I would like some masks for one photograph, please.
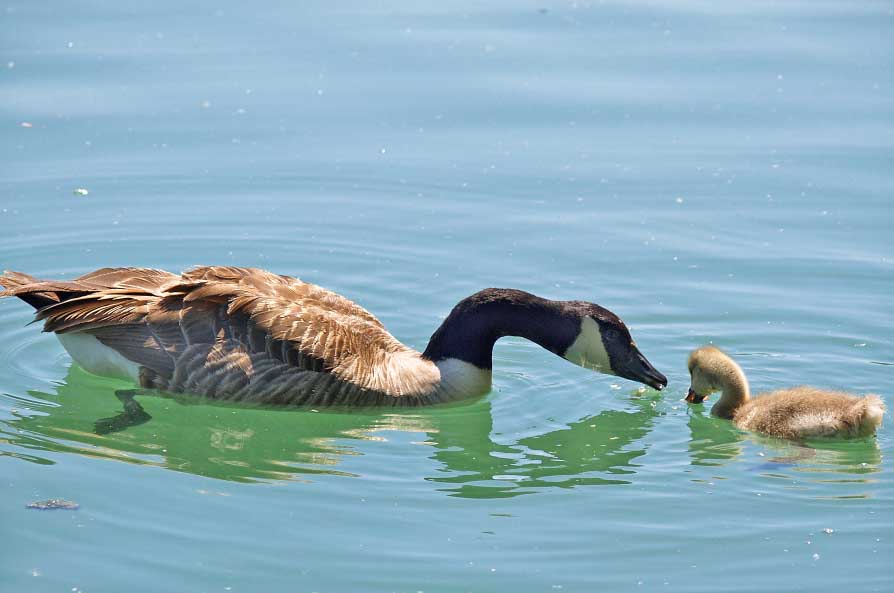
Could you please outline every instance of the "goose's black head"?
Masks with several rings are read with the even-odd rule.
[[[562,354],[564,358],[583,367],[592,369],[602,373],[611,374],[642,383],[659,390],[663,389],[667,384],[667,379],[663,374],[656,370],[638,349],[627,327],[619,317],[610,311],[596,304],[579,301],[562,303],[579,318],[579,329],[573,341]]]
[[[504,336],[520,336],[532,341],[578,365],[607,374],[612,374],[648,385],[661,390],[667,383],[665,376],[656,370],[639,351],[623,321],[612,312],[596,304],[580,301],[555,301],[541,298],[520,290],[491,288],[480,291],[457,304],[433,336],[423,356],[435,362],[453,358],[472,364],[481,369],[490,369],[492,365],[492,349],[496,340]]]

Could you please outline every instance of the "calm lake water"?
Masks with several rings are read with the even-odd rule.
[[[575,367],[522,339],[505,339],[496,346],[493,393],[463,404],[398,413],[264,410],[144,397],[151,422],[103,437],[93,424],[120,411],[114,392],[129,384],[91,376],[73,364],[55,338],[30,325],[30,308],[12,300],[0,303],[0,583],[3,592],[293,592],[894,591],[894,431],[889,414],[876,439],[798,444],[756,437],[681,401],[688,387],[685,357],[693,347],[712,341],[737,356],[757,391],[801,383],[880,394],[894,408],[894,240],[894,13],[890,2],[605,3],[204,3],[32,2],[7,0],[0,21],[0,266],[65,279],[104,266],[137,265],[177,270],[212,263],[265,267],[337,290],[375,313],[398,338],[419,350],[456,301],[485,286],[518,287],[552,298],[594,300],[624,317],[646,356],[671,379],[665,393]],[[53,497],[76,501],[79,510],[36,511],[25,505]]]

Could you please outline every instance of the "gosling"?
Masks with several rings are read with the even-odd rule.
[[[815,437],[838,437],[851,438],[872,435],[881,423],[886,408],[878,395],[860,397],[841,392],[802,386],[769,392],[752,399],[745,374],[735,361],[715,346],[704,346],[693,351],[689,356],[688,365],[692,383],[685,401],[692,403],[702,403],[709,394],[722,390],[722,395],[711,411],[711,415],[730,420],[739,428],[781,438],[800,439]]]

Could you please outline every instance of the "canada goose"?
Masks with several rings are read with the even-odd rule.
[[[712,415],[731,420],[740,428],[773,436],[792,439],[812,437],[858,437],[873,434],[881,423],[885,407],[878,395],[859,397],[842,392],[823,390],[807,386],[774,391],[751,398],[747,379],[738,364],[717,347],[705,346],[691,352],[688,363],[692,383],[685,401],[699,404],[711,393],[722,390],[722,395],[711,411]]]
[[[44,331],[54,332],[77,364],[93,374],[131,379],[143,388],[193,393],[215,399],[286,405],[326,405],[337,404],[413,406],[479,395],[491,390],[492,346],[501,336],[522,336],[580,366],[634,380],[661,390],[668,382],[638,350],[621,318],[595,304],[579,301],[552,301],[515,289],[485,289],[459,302],[434,334],[423,354],[398,342],[371,313],[338,294],[297,279],[252,268],[214,266],[196,268],[179,275],[155,269],[133,268],[104,268],[70,281],[40,281],[22,273],[8,272],[0,277],[1,296],[16,296],[36,308],[35,321],[44,321]]]

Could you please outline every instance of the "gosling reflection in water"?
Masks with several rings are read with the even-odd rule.
[[[747,461],[746,470],[771,474],[788,468],[792,471],[802,473],[817,473],[823,476],[829,473],[854,474],[871,474],[880,471],[881,452],[875,439],[821,439],[806,441],[795,441],[764,436],[738,429],[731,423],[702,412],[689,410],[688,425],[691,436],[688,447],[692,466],[722,466],[739,461]],[[767,450],[769,455],[760,450],[764,455],[753,459],[744,457],[748,443]],[[826,481],[821,476],[818,481]]]
[[[657,394],[631,399],[632,411],[610,410],[560,429],[507,444],[494,442],[490,401],[485,400],[406,413],[367,410],[314,412],[307,410],[276,410],[215,405],[199,400],[142,397],[142,413],[151,418],[135,423],[115,415],[117,401],[110,396],[121,384],[87,374],[74,366],[55,392],[30,394],[53,405],[34,403],[29,411],[8,422],[0,422],[0,431],[9,443],[28,449],[31,455],[16,456],[39,463],[52,463],[35,452],[56,451],[155,466],[235,482],[311,479],[314,474],[353,476],[351,457],[375,453],[364,441],[384,440],[383,432],[422,433],[413,439],[421,455],[439,461],[438,474],[428,479],[456,497],[502,497],[531,492],[544,487],[570,487],[578,485],[627,483],[621,476],[635,472],[635,460],[645,453],[645,446],[632,446],[649,432],[656,416]],[[117,430],[98,435],[95,429],[112,423]]]
[[[729,422],[719,422],[716,418],[709,415],[690,412],[688,420],[688,425],[691,437],[689,442],[688,449],[692,465],[713,466],[724,465],[737,458],[742,454],[742,442],[745,438],[745,434]]]

